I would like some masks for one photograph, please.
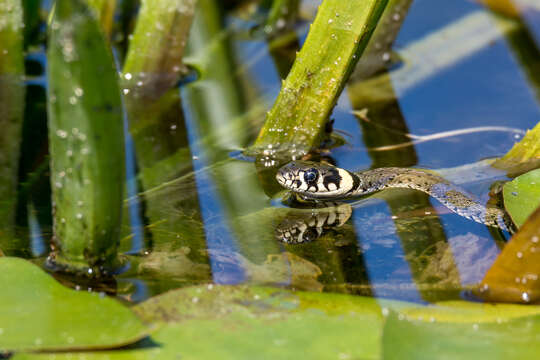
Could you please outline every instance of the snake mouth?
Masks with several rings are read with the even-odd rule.
[[[287,189],[292,191],[296,190],[298,184],[298,180],[297,179],[298,175],[293,172],[286,166],[281,168],[280,168],[276,174],[276,179],[281,186]]]

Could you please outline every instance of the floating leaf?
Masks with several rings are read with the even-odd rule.
[[[379,358],[382,315],[376,299],[317,293],[293,293],[287,290],[238,286],[214,286],[210,285],[173,291],[151,299],[135,307],[135,311],[146,321],[164,325],[152,338],[154,346],[137,349],[96,353],[83,353],[86,359],[208,359],[269,359],[282,358],[285,353],[288,358],[326,359],[343,357],[348,358],[375,359]],[[51,355],[19,355],[13,359],[49,359]],[[55,359],[67,359],[74,354],[55,354]]]
[[[114,300],[96,293],[78,292],[62,286],[36,266],[23,259],[4,257],[0,259],[0,287],[2,291],[0,298],[0,352],[7,351],[40,350],[95,349],[112,348],[132,343],[145,336],[146,329],[141,322],[130,310]]]
[[[540,169],[537,169],[524,174],[505,184],[503,190],[505,208],[508,212],[518,227],[522,225],[530,214],[540,205]]]
[[[392,313],[387,319],[384,327],[382,342],[384,359],[492,359],[536,359],[540,351],[540,315],[519,318],[508,321],[478,323],[473,320],[466,322],[439,322],[427,316],[422,320],[411,320],[402,314]],[[500,310],[501,316],[505,312]]]
[[[481,284],[479,295],[483,298],[488,301],[523,302],[537,302],[540,298],[540,206],[527,220],[523,225],[518,232],[505,247],[485,276]]]
[[[397,354],[408,344],[398,337],[412,337],[411,341],[425,341],[415,334],[430,330],[435,333],[449,334],[450,338],[430,336],[428,346],[435,347],[439,344],[444,351],[452,343],[458,344],[462,355],[476,354],[478,347],[494,352],[514,354],[528,354],[539,350],[534,346],[524,350],[502,348],[510,344],[518,344],[521,340],[513,338],[514,325],[522,325],[523,342],[536,343],[534,330],[540,326],[540,306],[476,304],[461,301],[447,302],[429,306],[364,297],[325,293],[293,292],[282,289],[239,286],[217,286],[209,285],[176,290],[153,298],[133,308],[145,322],[160,324],[160,330],[153,334],[150,342],[139,348],[80,354],[86,359],[189,359],[262,359],[289,358],[328,359],[336,358],[375,359]],[[19,355],[12,359],[52,359],[51,355]],[[478,332],[483,342],[479,344],[473,330],[477,326],[488,329],[485,336]],[[55,360],[75,358],[73,353],[53,355]],[[412,333],[395,329],[404,326],[413,327]],[[417,347],[405,351],[422,351],[426,347]],[[385,326],[384,314],[391,314]],[[497,340],[508,338],[505,342],[491,341],[491,337]],[[435,352],[426,352],[432,358]],[[392,315],[395,310],[400,315]],[[529,328],[530,334],[524,334]],[[380,347],[384,338],[384,347]]]

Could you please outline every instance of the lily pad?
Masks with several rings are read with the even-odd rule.
[[[413,320],[397,313],[392,313],[387,319],[383,332],[382,346],[383,346],[384,359],[517,359],[537,359],[540,352],[540,315],[518,318],[508,321],[490,322],[486,323],[469,321],[470,322],[440,322],[429,317],[422,320]]]
[[[401,350],[421,352],[426,347],[408,348],[406,340],[419,342],[423,341],[419,334],[430,331],[434,333],[448,334],[449,338],[436,338],[428,333],[431,349],[436,349],[438,343],[442,349],[450,349],[450,344],[457,343],[461,355],[477,354],[478,350],[488,348],[490,352],[527,355],[539,350],[534,346],[529,349],[504,350],[510,344],[517,344],[522,340],[514,338],[514,326],[522,325],[523,342],[535,343],[538,332],[525,335],[527,329],[536,330],[540,325],[540,306],[481,304],[458,301],[442,303],[428,306],[349,295],[309,292],[293,292],[283,289],[240,286],[220,286],[208,285],[177,290],[155,297],[135,307],[135,312],[146,322],[158,324],[160,328],[147,343],[140,343],[138,348],[99,352],[17,355],[12,360],[31,359],[71,359],[75,358],[120,360],[125,359],[250,359],[300,358],[319,359],[376,359],[399,354]],[[478,325],[489,330],[486,335],[473,332]],[[412,327],[411,333],[406,330],[397,330],[404,326]],[[427,352],[425,356],[433,357],[434,352]]]
[[[505,207],[515,223],[520,228],[527,218],[536,208],[540,206],[540,169],[536,169],[520,176],[516,178],[512,181],[505,184],[503,189],[504,201]]]
[[[291,358],[330,359],[348,358],[375,359],[380,357],[379,343],[383,317],[376,299],[340,295],[313,293],[294,293],[287,290],[241,286],[216,286],[210,285],[173,291],[151,299],[135,307],[135,311],[145,321],[163,325],[152,337],[152,343],[140,349],[87,353],[82,354],[87,359],[244,359],[255,358],[260,359]],[[49,359],[51,355],[39,354],[25,355],[21,354],[13,359]],[[55,359],[69,358],[75,354],[55,354]]]
[[[88,349],[99,349],[112,348],[132,343],[145,336],[147,329],[131,311],[116,301],[96,293],[80,292],[69,289],[61,285],[39,268],[25,260],[17,258],[3,257],[0,261],[0,287],[2,291],[0,298],[0,351],[29,351]]]

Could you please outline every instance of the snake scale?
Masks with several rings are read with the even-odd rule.
[[[465,191],[443,178],[430,172],[409,168],[388,167],[356,172],[352,172],[327,164],[304,161],[293,161],[280,168],[276,176],[277,181],[284,187],[306,199],[321,200],[342,200],[367,194],[389,188],[407,188],[422,191],[436,199],[453,212],[466,218],[492,227],[496,227],[512,233],[515,229],[513,222],[504,210],[494,206],[485,206]]]

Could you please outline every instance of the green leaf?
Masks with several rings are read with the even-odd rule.
[[[449,334],[449,338],[436,338],[428,333],[430,343],[423,347],[404,350],[409,351],[419,351],[442,344],[443,349],[454,342],[460,346],[461,354],[476,354],[478,346],[493,352],[518,353],[522,350],[509,350],[501,347],[521,341],[512,338],[515,324],[524,325],[519,331],[525,333],[528,325],[533,330],[537,329],[540,312],[539,306],[481,304],[456,301],[427,306],[402,302],[379,300],[373,298],[327,293],[293,292],[283,289],[240,286],[220,286],[208,285],[177,290],[155,297],[135,307],[135,312],[146,322],[159,324],[160,330],[153,334],[150,342],[132,349],[90,353],[78,353],[86,359],[109,359],[113,360],[130,359],[251,359],[299,358],[316,359],[376,359],[398,353],[408,344],[399,337],[419,342],[424,340],[416,334],[418,326],[422,332],[426,326],[435,333]],[[12,360],[31,359],[53,359],[48,355],[17,355]],[[77,358],[75,353],[54,354],[56,360]],[[524,341],[535,342],[535,333],[524,334]],[[486,330],[486,334],[474,334],[475,324]],[[396,327],[414,325],[413,331],[396,329]],[[505,337],[511,339],[499,342],[490,340],[490,335],[499,341]],[[482,337],[483,342],[478,345],[477,336]],[[428,352],[425,356],[433,357],[434,352]],[[384,314],[391,314],[387,321]],[[393,315],[394,310],[398,312],[400,316]],[[381,339],[385,341],[381,348]]]
[[[503,189],[504,203],[506,209],[518,227],[521,227],[527,218],[536,208],[540,206],[540,169],[537,169],[524,174],[505,184]]]
[[[382,343],[384,359],[492,359],[537,359],[540,349],[540,315],[519,318],[508,321],[478,323],[471,319],[466,322],[451,323],[438,321],[428,317],[423,320],[412,320],[400,314],[392,313],[387,319],[384,327]]]
[[[379,343],[382,326],[382,316],[376,299],[327,294],[309,293],[295,293],[280,289],[221,286],[210,285],[173,291],[146,301],[133,309],[146,321],[155,322],[164,325],[152,338],[154,346],[138,349],[97,353],[84,353],[86,359],[215,359],[271,359],[282,358],[286,354],[287,358],[304,358],[313,359],[346,358],[379,359]],[[48,359],[49,355],[20,355],[13,359]],[[55,354],[55,359],[66,359],[74,354]]]
[[[81,0],[57,0],[50,27],[47,55],[48,61],[48,105],[49,137],[51,161],[51,181],[53,193],[55,238],[60,251],[56,260],[74,266],[84,267],[100,265],[110,265],[115,258],[121,220],[124,177],[124,153],[123,112],[117,73],[110,50],[93,13]]]
[[[2,291],[0,298],[0,351],[8,351],[88,349],[100,349],[117,347],[132,343],[145,336],[146,329],[141,322],[130,310],[114,300],[96,293],[78,292],[62,286],[36,266],[22,259],[5,257],[0,259],[0,287]]]

